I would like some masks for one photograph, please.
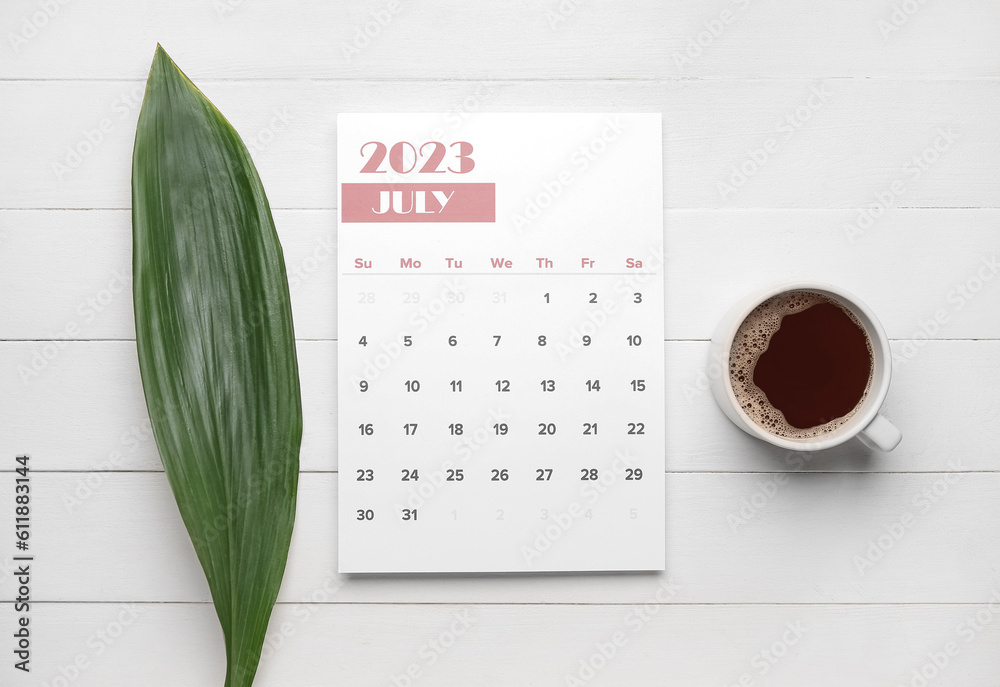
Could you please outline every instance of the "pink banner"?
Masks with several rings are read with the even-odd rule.
[[[343,183],[342,188],[342,221],[360,223],[411,222],[495,222],[495,183],[458,183],[446,184],[418,183],[381,184],[373,183]]]

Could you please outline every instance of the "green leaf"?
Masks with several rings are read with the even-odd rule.
[[[137,350],[146,402],[158,451],[182,517],[207,578],[224,637],[227,656],[226,687],[252,685],[266,629],[284,570],[294,521],[301,433],[301,400],[290,302],[283,256],[263,188],[247,149],[231,125],[158,46],[154,57],[139,118],[133,154],[132,195],[134,298]]]

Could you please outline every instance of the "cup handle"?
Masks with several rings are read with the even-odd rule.
[[[858,438],[868,447],[886,452],[891,451],[899,444],[902,438],[901,432],[889,421],[881,415],[877,415],[871,423],[858,434]]]

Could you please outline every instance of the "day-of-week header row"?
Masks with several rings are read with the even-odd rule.
[[[443,263],[436,260],[435,264],[425,263],[419,259],[411,257],[399,258],[398,268],[403,269],[409,269],[418,270],[423,268],[432,269],[440,268],[460,270],[466,268],[466,260],[460,258],[444,257]],[[487,267],[498,270],[511,269],[515,268],[515,260],[500,256],[488,258],[489,264],[485,266],[480,259],[469,261],[469,269],[479,269]],[[556,269],[556,260],[546,257],[538,257],[531,259],[518,259],[517,265],[533,267],[540,269]],[[354,259],[353,268],[361,270],[374,269],[378,266],[388,266],[386,261],[377,265],[374,259],[359,258]],[[629,257],[624,259],[624,269],[641,269],[643,265],[643,259]],[[598,266],[598,261],[588,257],[580,257],[578,267],[586,269],[592,269]],[[572,260],[566,259],[559,259],[560,266],[572,266]],[[610,267],[611,260],[604,260],[604,264]]]

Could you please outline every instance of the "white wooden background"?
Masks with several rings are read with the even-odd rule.
[[[781,0],[530,0],[480,3],[457,0],[201,0],[145,1],[3,0],[0,9],[0,564],[0,685],[15,687],[222,685],[222,641],[207,590],[151,442],[137,370],[130,293],[129,159],[143,81],[158,40],[233,122],[251,148],[271,201],[292,279],[305,411],[300,506],[289,563],[257,681],[261,687],[331,685],[921,685],[1000,686],[1000,134],[1000,11],[993,0],[859,0],[821,4]],[[343,578],[336,574],[335,113],[355,111],[440,111],[445,128],[475,111],[650,111],[663,112],[667,251],[667,570],[666,574]],[[828,280],[857,293],[882,317],[897,360],[885,412],[904,432],[903,444],[892,454],[871,453],[856,442],[806,459],[758,443],[732,426],[714,405],[703,369],[711,328],[732,301],[761,283],[798,276]],[[33,669],[29,676],[12,669],[13,458],[28,452],[34,469]],[[731,193],[722,184],[760,148],[770,148],[766,161]]]

